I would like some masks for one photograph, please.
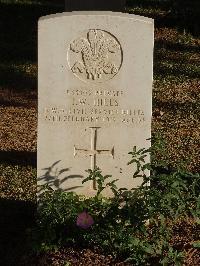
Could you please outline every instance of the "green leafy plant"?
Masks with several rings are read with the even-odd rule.
[[[134,173],[132,178],[141,178],[142,184],[137,188],[126,189],[126,188],[117,189],[117,180],[108,175],[104,176],[99,168],[87,171],[88,177],[83,180],[83,183],[92,181],[96,183],[97,187],[97,191],[95,196],[90,198],[83,197],[71,192],[66,193],[59,190],[54,191],[50,188],[46,186],[46,191],[41,195],[38,205],[38,226],[36,230],[38,251],[57,248],[69,245],[78,245],[84,247],[97,247],[104,252],[126,259],[136,265],[155,265],[181,265],[184,258],[184,253],[173,248],[170,242],[173,231],[173,223],[181,217],[191,216],[196,219],[199,215],[200,197],[200,176],[180,170],[175,171],[168,168],[162,163],[151,164],[146,163],[146,159],[151,153],[152,157],[158,148],[153,146],[151,149],[137,149],[135,146],[130,153],[131,159],[128,164],[133,165]],[[109,188],[113,193],[113,197],[107,199],[102,195],[105,188]],[[198,241],[192,245],[198,246]]]

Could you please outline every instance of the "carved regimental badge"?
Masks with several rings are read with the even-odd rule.
[[[107,80],[111,79],[119,72],[122,62],[122,51],[121,46],[118,40],[114,36],[107,32],[102,30],[96,29],[92,29],[82,34],[81,37],[71,42],[68,52],[68,60],[69,66],[71,70],[77,77],[83,81],[90,82],[103,82]]]

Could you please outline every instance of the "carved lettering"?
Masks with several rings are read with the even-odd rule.
[[[97,90],[93,88],[83,88],[77,89],[71,88],[73,89],[67,89],[66,92],[67,96],[82,96],[86,97],[90,96],[99,97],[97,96],[104,97],[120,97],[124,96],[124,92],[119,90],[107,90],[101,89]]]
[[[87,99],[86,98],[82,98],[78,99],[74,98],[73,99],[72,105],[85,105],[87,103]]]
[[[118,101],[116,99],[100,98],[96,98],[98,99],[94,99],[94,106],[109,106],[113,107],[112,106],[116,107],[119,106]]]

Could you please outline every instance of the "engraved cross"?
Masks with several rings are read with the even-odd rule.
[[[97,149],[97,130],[101,127],[90,127],[91,133],[91,145],[90,149],[84,149],[76,148],[76,146],[74,146],[74,158],[79,152],[80,154],[89,155],[91,159],[91,166],[90,166],[93,171],[96,167],[96,159],[97,155],[111,155],[114,159],[114,148],[113,146],[111,150],[103,150]],[[93,182],[93,189],[96,190],[96,182]]]

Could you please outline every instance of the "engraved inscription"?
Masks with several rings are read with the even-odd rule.
[[[79,152],[80,154],[89,155],[91,159],[91,163],[90,167],[93,171],[96,167],[96,156],[99,155],[109,155],[113,157],[114,159],[114,145],[111,150],[103,150],[97,149],[97,130],[101,127],[90,127],[91,133],[91,139],[90,137],[91,143],[91,148],[89,149],[84,149],[76,148],[75,144],[74,147],[74,158]],[[96,190],[96,183],[94,180],[93,185],[93,189]]]
[[[100,123],[107,124],[118,124],[120,123],[126,125],[143,125],[145,122],[145,116],[143,111],[139,109],[138,110],[124,109],[113,109],[81,108],[66,108],[53,107],[49,108],[44,108],[44,117],[45,121],[57,123],[61,122],[64,123],[77,123],[81,124],[84,123],[89,124],[87,123],[96,124]]]
[[[82,124],[84,123],[90,126],[96,126],[116,124],[120,124],[126,126],[142,126],[146,121],[146,115],[141,107],[135,107],[135,109],[130,108],[130,106],[126,106],[123,102],[125,95],[123,91],[119,90],[101,89],[102,88],[96,89],[89,88],[88,90],[85,88],[73,88],[66,91],[67,93],[68,103],[61,106],[51,106],[44,108],[43,114],[45,121],[53,123],[71,123]]]
[[[119,72],[122,62],[122,51],[121,46],[118,40],[111,34],[105,31],[97,29],[91,29],[84,33],[77,39],[71,42],[68,52],[68,63],[71,70],[78,78],[84,81],[89,82],[103,82],[107,80],[111,79]]]

